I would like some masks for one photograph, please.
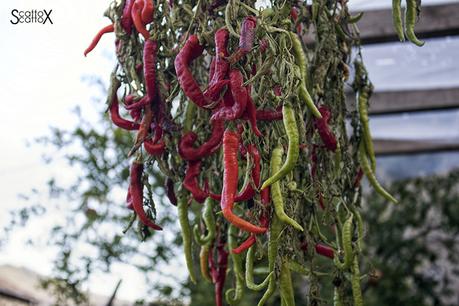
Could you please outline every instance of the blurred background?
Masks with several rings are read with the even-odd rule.
[[[114,37],[107,35],[86,59],[83,52],[96,31],[109,22],[102,16],[108,1],[23,0],[0,2],[1,67],[0,82],[3,105],[0,139],[0,225],[3,229],[0,233],[0,302],[17,298],[25,303],[48,305],[59,295],[64,306],[70,297],[78,301],[80,292],[91,294],[90,305],[106,305],[122,278],[117,294],[118,305],[128,305],[145,299],[163,305],[184,301],[206,306],[204,295],[206,287],[194,289],[189,286],[178,246],[180,241],[173,231],[143,243],[133,242],[132,235],[121,235],[129,219],[128,212],[123,212],[126,175],[121,153],[113,149],[129,142],[129,136],[114,130],[104,119],[106,86],[115,62],[113,47]],[[371,109],[371,126],[378,157],[378,176],[403,203],[403,207],[387,209],[386,205],[370,194],[365,199],[369,263],[380,275],[366,289],[370,305],[459,305],[457,240],[459,227],[459,109],[459,1],[424,0],[417,34],[427,42],[423,48],[395,41],[390,12],[391,1],[350,0],[351,11],[366,11],[359,25],[363,42],[363,57],[375,88]],[[52,24],[10,24],[12,9],[52,9]],[[169,219],[164,222],[175,224],[176,212],[165,202]],[[44,286],[51,290],[47,292],[36,288],[40,277],[45,277]],[[158,189],[157,202],[163,205],[162,191]],[[354,100],[349,86],[349,104]],[[111,205],[100,209],[100,202]]]

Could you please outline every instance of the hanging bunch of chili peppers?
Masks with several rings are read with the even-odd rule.
[[[215,1],[128,0],[113,2],[106,14],[113,22],[101,30],[84,53],[91,52],[105,33],[115,32],[115,47],[118,63],[112,75],[108,102],[110,118],[116,126],[135,133],[133,145],[126,157],[132,159],[126,203],[144,226],[156,231],[162,230],[153,201],[144,199],[144,190],[148,185],[148,169],[155,161],[166,178],[165,194],[173,205],[177,206],[183,241],[184,254],[192,283],[203,279],[215,284],[215,305],[236,304],[243,299],[245,289],[265,292],[257,305],[262,305],[278,291],[283,305],[294,305],[296,293],[292,279],[296,274],[306,276],[309,283],[307,299],[313,304],[321,300],[320,283],[333,278],[335,305],[363,305],[361,286],[362,277],[359,266],[364,231],[360,214],[361,178],[364,173],[372,186],[389,201],[397,202],[378,182],[375,175],[376,164],[368,121],[368,102],[373,89],[359,53],[353,57],[351,51],[353,46],[359,45],[356,24],[362,15],[350,16],[346,1],[313,0],[311,6],[303,2],[271,1],[269,8],[255,8],[255,1]],[[355,72],[353,87],[357,94],[356,111],[351,111],[345,103],[344,87],[351,71]],[[406,37],[418,44],[413,31],[417,5],[407,0]],[[190,224],[189,205],[202,205],[202,213]],[[257,284],[253,266],[265,263],[265,277]],[[396,27],[400,33],[399,1],[394,1],[394,19]],[[352,117],[354,130],[349,134],[344,121]],[[231,272],[232,284],[225,284],[228,268]],[[193,262],[199,262],[201,277],[195,271]],[[196,246],[200,247],[199,260],[193,258]],[[318,272],[317,267],[328,267],[328,272]],[[312,43],[305,44],[306,34]]]

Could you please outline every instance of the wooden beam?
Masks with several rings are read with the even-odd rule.
[[[438,89],[418,90],[398,91],[374,92],[370,100],[370,107],[369,112],[371,115],[394,114],[392,113],[440,110],[455,108],[459,108],[459,87],[457,88],[448,88]],[[350,110],[355,110],[355,93],[347,93],[347,103]]]
[[[429,6],[422,6],[420,19],[416,26],[415,31],[419,38],[427,38],[440,37],[450,35],[459,35],[459,3],[446,4]],[[374,10],[366,11],[358,24],[363,45],[364,44],[369,44],[386,42],[399,41],[393,28],[392,19],[392,14],[391,9],[382,9],[380,10]]]
[[[375,154],[379,156],[400,155],[412,154],[431,153],[437,152],[458,151],[459,153],[459,139],[453,140],[404,140],[382,139],[374,139]]]

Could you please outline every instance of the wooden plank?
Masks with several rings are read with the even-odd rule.
[[[455,108],[459,108],[459,88],[444,88],[442,89],[412,90],[404,91],[398,91],[376,92],[371,96],[369,113],[373,115],[390,114],[394,113],[407,112],[438,110]],[[355,109],[355,93],[347,93],[347,101],[349,109],[351,110]]]
[[[419,38],[429,38],[446,36],[451,35],[459,35],[459,3],[446,4],[429,6],[422,6],[420,19],[414,30]],[[391,9],[382,9],[378,10],[365,11],[364,15],[358,24],[363,45],[364,44],[370,44],[386,42],[399,41],[393,28],[392,19],[392,14]]]
[[[404,140],[382,139],[374,139],[375,154],[379,156],[402,155],[411,154],[432,153],[436,152],[459,151],[459,139],[453,140]]]

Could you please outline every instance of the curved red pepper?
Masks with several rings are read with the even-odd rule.
[[[194,148],[193,145],[197,139],[197,135],[193,132],[189,132],[182,136],[179,145],[179,154],[184,160],[193,161],[199,160],[212,154],[220,147],[224,130],[224,125],[223,121],[216,121],[212,123],[212,133],[209,139],[198,148]]]
[[[174,62],[177,78],[181,88],[187,97],[195,104],[200,107],[207,107],[212,104],[212,101],[209,101],[203,94],[198,84],[194,78],[191,71],[189,67],[192,61],[201,55],[204,49],[199,43],[198,37],[195,35],[191,35],[188,39],[185,44],[176,57]]]
[[[224,161],[223,184],[222,196],[220,203],[223,215],[230,223],[239,228],[246,231],[257,234],[266,232],[267,229],[254,225],[247,221],[239,217],[233,213],[234,198],[237,191],[238,171],[238,162],[237,155],[239,143],[239,135],[236,133],[229,130],[226,130],[223,137],[223,157]]]
[[[183,187],[189,191],[192,195],[195,200],[199,203],[203,203],[208,196],[208,192],[200,188],[198,180],[198,177],[200,173],[201,161],[189,161],[185,176],[183,183]]]
[[[230,72],[230,86],[232,98],[234,102],[232,106],[224,106],[219,109],[212,115],[211,120],[227,120],[231,121],[240,118],[245,111],[248,99],[248,94],[247,89],[243,87],[243,76],[241,72],[237,69],[232,69]]]
[[[209,99],[213,101],[217,101],[220,97],[221,92],[224,86],[228,85],[228,81],[224,79],[228,76],[229,64],[226,58],[229,56],[228,50],[227,49],[228,45],[229,33],[226,28],[222,28],[217,30],[214,36],[215,42],[215,50],[216,54],[214,62],[214,66],[213,70],[208,87],[204,92],[204,96]]]
[[[250,248],[256,242],[256,238],[254,234],[251,234],[247,239],[236,248],[232,249],[232,253],[237,254],[239,254]]]
[[[142,223],[147,226],[153,229],[158,230],[162,230],[162,228],[150,220],[145,212],[143,208],[143,187],[142,178],[143,168],[143,164],[136,161],[132,163],[130,171],[130,178],[131,178],[129,190],[131,194],[132,198],[132,207]]]
[[[154,7],[153,0],[143,0],[143,6],[141,12],[141,17],[142,21],[144,24],[148,24],[152,22],[153,21],[153,17]]]
[[[258,110],[256,112],[256,119],[262,121],[270,121],[281,120],[283,119],[282,110],[282,105],[275,110],[266,110],[268,109]]]
[[[337,147],[337,141],[335,136],[329,127],[329,123],[331,119],[331,113],[329,109],[325,106],[320,106],[318,109],[322,116],[322,118],[314,118],[314,124],[326,148],[331,151],[336,151]]]
[[[238,50],[231,56],[230,61],[231,63],[235,63],[252,50],[255,38],[257,21],[256,17],[252,16],[248,16],[243,19],[241,26],[241,29]]]
[[[145,40],[149,40],[150,34],[146,28],[144,22],[143,22],[141,13],[144,6],[144,1],[142,0],[135,0],[131,10],[131,16],[135,27],[138,32],[143,36]]]
[[[140,126],[139,124],[125,119],[120,116],[119,111],[119,102],[116,93],[113,96],[110,106],[109,110],[111,119],[114,124],[119,127],[126,130],[138,130]]]
[[[101,29],[96,35],[93,39],[91,43],[88,47],[84,52],[84,56],[88,56],[86,55],[91,52],[97,45],[101,38],[104,34],[114,32],[114,25],[112,24],[110,24]]]

